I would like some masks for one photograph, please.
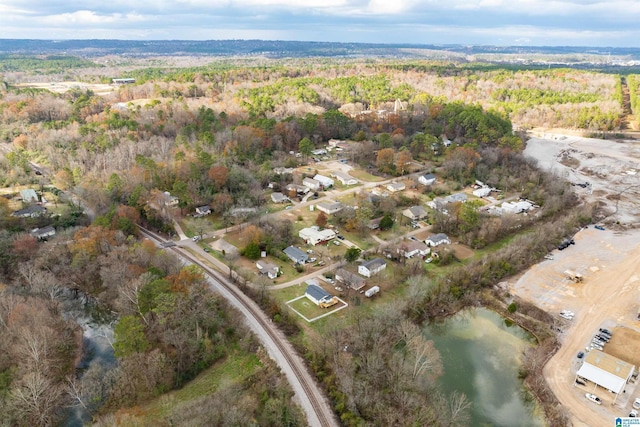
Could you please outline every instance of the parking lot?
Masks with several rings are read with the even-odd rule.
[[[562,346],[545,367],[545,377],[561,403],[571,412],[574,426],[584,426],[609,425],[614,416],[627,416],[634,398],[640,391],[629,385],[626,393],[620,397],[616,406],[612,406],[613,397],[607,392],[600,388],[595,393],[604,400],[602,405],[596,405],[585,398],[585,388],[574,385],[574,378],[580,362],[576,356],[579,351],[584,351],[600,327],[615,331],[611,341],[605,345],[604,351],[638,366],[640,351],[640,323],[636,318],[637,310],[640,305],[640,247],[636,246],[640,238],[640,232],[619,233],[590,227],[580,231],[574,236],[575,244],[561,251],[555,249],[548,258],[508,284],[511,292],[535,304],[556,316]],[[567,269],[581,274],[584,281],[577,283],[567,277]],[[564,310],[570,310],[575,314],[572,320],[562,319],[559,313]]]

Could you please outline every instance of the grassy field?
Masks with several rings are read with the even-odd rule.
[[[383,177],[375,176],[363,170],[357,169],[353,169],[349,171],[350,175],[360,180],[367,182],[378,182],[383,181],[386,179]]]
[[[214,393],[219,388],[241,383],[246,378],[253,374],[261,364],[257,356],[236,351],[231,353],[225,360],[220,362],[204,371],[181,389],[163,395],[143,405],[118,411],[116,416],[120,425],[150,426],[166,425],[167,417],[175,410],[202,396]]]
[[[301,298],[289,304],[290,307],[294,309],[300,313],[308,319],[312,319],[319,316],[325,314],[333,309],[335,307],[327,308],[321,308],[317,306],[307,298]]]

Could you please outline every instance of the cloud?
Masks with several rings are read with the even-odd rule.
[[[219,38],[271,38],[349,42],[503,44],[521,43],[562,45],[579,44],[633,46],[637,44],[640,9],[636,0],[364,0],[136,0],[0,0],[0,36],[7,38],[62,38],[61,33],[70,38],[194,39]]]

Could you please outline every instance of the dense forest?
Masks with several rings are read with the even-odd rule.
[[[275,174],[276,167],[294,167],[309,163],[314,150],[333,138],[350,142],[343,159],[383,178],[405,176],[412,161],[436,169],[450,184],[426,189],[435,196],[480,180],[505,191],[514,189],[543,208],[542,214],[517,221],[483,214],[474,203],[454,205],[450,214],[432,217],[434,230],[453,234],[473,249],[499,244],[499,249],[458,269],[455,257],[444,254],[437,263],[453,266],[434,276],[425,275],[421,264],[406,262],[397,279],[406,286],[406,295],[389,306],[355,319],[357,327],[347,327],[339,321],[328,325],[330,339],[321,339],[292,325],[288,331],[325,387],[344,425],[466,425],[465,396],[443,397],[434,384],[442,369],[437,350],[421,336],[419,326],[426,320],[479,302],[482,293],[502,278],[531,266],[561,239],[596,215],[592,207],[579,205],[568,185],[523,157],[521,128],[558,126],[610,132],[620,129],[623,111],[620,76],[571,69],[511,70],[482,65],[373,61],[318,61],[247,66],[227,61],[192,68],[130,67],[121,73],[137,80],[104,95],[78,86],[62,93],[18,84],[45,70],[46,79],[70,78],[103,84],[116,75],[113,68],[91,65],[85,60],[56,57],[29,59],[1,57],[4,73],[0,90],[0,141],[5,155],[0,162],[0,186],[8,189],[0,199],[0,334],[5,345],[0,351],[0,410],[16,425],[52,425],[63,416],[65,406],[80,404],[108,425],[111,412],[143,403],[170,390],[182,388],[201,373],[235,354],[255,353],[259,347],[232,309],[207,289],[203,274],[138,238],[137,223],[171,234],[176,213],[162,208],[166,191],[179,199],[178,218],[205,204],[211,206],[217,228],[249,221],[260,247],[277,254],[294,240],[291,223],[259,219],[258,209],[268,201],[264,188],[273,181],[282,187],[300,178]],[[291,392],[266,357],[252,377],[209,398],[190,416],[214,419],[221,425],[303,425],[303,414],[291,401]],[[87,372],[78,381],[74,366],[82,356],[81,331],[76,323],[61,314],[81,297],[91,315],[115,323],[114,349],[118,367]],[[334,220],[347,230],[364,230],[369,220],[412,204],[412,199],[397,197],[382,201],[358,200],[359,210],[346,210]],[[17,217],[15,197],[25,185],[56,199],[55,214]],[[632,112],[638,114],[638,76],[626,76]],[[50,242],[41,243],[28,232],[50,225],[59,232]],[[243,411],[223,411],[239,395]],[[565,420],[559,409],[546,412],[550,420]],[[188,410],[173,419],[187,420]],[[279,303],[261,301],[265,308]],[[350,352],[339,351],[348,342]]]

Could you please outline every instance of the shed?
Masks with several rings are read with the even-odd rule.
[[[616,400],[620,393],[624,391],[625,386],[632,376],[635,369],[634,365],[598,350],[594,349],[587,354],[582,365],[576,374],[576,378],[579,377],[586,379],[594,384],[594,392],[598,385],[616,394]]]

